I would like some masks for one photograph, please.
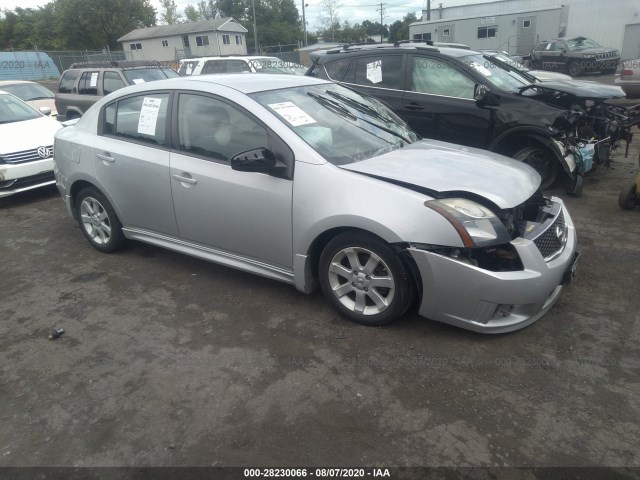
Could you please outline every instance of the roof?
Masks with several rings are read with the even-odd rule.
[[[118,39],[118,42],[124,42],[134,40],[141,40],[151,38],[166,37],[193,33],[210,32],[210,31],[223,30],[225,25],[230,22],[234,22],[243,29],[246,34],[247,30],[234,19],[229,16],[224,18],[218,18],[211,20],[205,20],[197,22],[191,22],[142,28],[131,31]]]
[[[428,26],[432,25],[437,26],[443,23],[449,23],[464,20],[469,20],[492,17],[527,14],[560,9],[564,6],[560,4],[556,5],[525,10],[508,11],[488,14],[476,15],[468,15],[456,17],[434,18],[430,20],[421,20],[411,23],[409,27],[422,26],[426,25]]]

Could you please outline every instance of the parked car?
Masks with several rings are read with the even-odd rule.
[[[483,54],[491,56],[494,59],[502,62],[513,67],[520,71],[532,76],[537,82],[552,81],[560,80],[565,81],[573,79],[568,75],[553,71],[537,70],[531,70],[522,63],[521,58],[512,56],[506,52],[495,50],[480,50]]]
[[[406,43],[398,45],[381,45],[349,47],[310,53],[313,63],[306,75],[335,81],[383,101],[399,115],[421,136],[485,149],[503,154],[532,165],[542,177],[542,188],[546,190],[555,180],[559,171],[565,172],[569,181],[569,192],[580,193],[582,186],[582,175],[588,166],[580,149],[583,138],[576,136],[576,131],[590,138],[610,138],[615,146],[620,139],[620,128],[611,134],[612,119],[607,118],[603,101],[613,97],[624,97],[624,92],[620,88],[596,83],[552,82],[535,83],[533,78],[495,60],[489,55],[474,51]]]
[[[368,325],[380,325],[403,315],[417,294],[422,316],[476,331],[496,333],[519,329],[539,319],[552,305],[571,278],[576,262],[576,233],[569,213],[560,198],[544,198],[539,191],[540,176],[529,166],[489,152],[436,141],[420,141],[402,120],[378,101],[328,81],[292,75],[253,75],[187,77],[127,87],[96,103],[74,126],[60,130],[55,141],[56,182],[68,210],[89,242],[101,252],[114,252],[128,237],[295,285],[298,290],[309,293],[319,284],[330,303],[349,319]]]
[[[181,76],[230,73],[265,73],[288,74],[299,74],[303,75],[307,69],[293,62],[285,61],[277,57],[261,56],[237,56],[219,57],[205,57],[180,60],[180,66],[178,72]]]
[[[594,41],[584,36],[579,37],[554,39],[541,42],[534,48],[530,55],[531,68],[555,71],[566,71],[573,77],[579,76],[586,72],[600,71],[604,73],[615,73],[620,59],[620,52],[612,47],[603,47]]]
[[[640,59],[636,59],[634,60],[630,60],[623,62],[622,70],[620,76],[615,78],[615,84],[623,89],[628,97],[640,97]]]
[[[30,105],[36,108],[45,107],[50,109],[52,117],[56,118],[57,114],[57,110],[55,104],[55,94],[47,88],[35,82],[20,80],[6,80],[0,82],[0,90],[13,94]]]
[[[41,107],[39,111],[12,94],[0,90],[0,148],[0,198],[31,189],[53,184],[55,180],[53,172],[53,141],[55,132],[63,126],[50,116],[51,110],[47,107]]]
[[[55,102],[59,116],[67,120],[80,117],[94,103],[104,96],[128,85],[175,77],[179,76],[176,72],[158,62],[148,61],[115,61],[111,62],[89,62],[72,64],[70,68],[62,73],[58,86],[58,91],[55,95]]]

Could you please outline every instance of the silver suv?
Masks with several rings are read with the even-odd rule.
[[[140,61],[115,61],[113,62],[92,62],[72,64],[70,69],[64,71],[60,79],[55,99],[58,115],[67,120],[82,116],[87,109],[102,97],[128,85],[170,78],[179,76],[176,72],[164,66],[158,62]]]

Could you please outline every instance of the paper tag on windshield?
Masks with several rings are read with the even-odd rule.
[[[280,102],[282,103],[270,104],[268,106],[293,126],[299,126],[313,123],[317,123],[314,119],[292,102]]]
[[[141,78],[137,78],[139,79],[134,79],[132,80],[134,84],[146,83],[145,82],[145,80]]]
[[[92,87],[96,87],[97,86],[98,78],[99,73],[97,72],[91,74],[90,82],[90,86]]]
[[[367,80],[374,84],[382,82],[381,60],[377,60],[377,61],[367,64],[366,75]]]
[[[162,99],[158,98],[145,97],[140,114],[138,126],[138,133],[149,135],[155,135],[156,130],[156,126]]]

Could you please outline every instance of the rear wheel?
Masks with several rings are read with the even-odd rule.
[[[549,148],[542,146],[530,146],[520,150],[513,155],[514,159],[524,162],[534,168],[541,175],[541,189],[547,189],[553,184],[557,177],[557,160],[555,155]]]
[[[619,195],[619,205],[622,209],[629,210],[633,209],[639,202],[637,191],[637,180],[635,180],[631,183],[630,183],[622,189]]]
[[[386,324],[401,316],[411,304],[411,287],[409,274],[395,251],[387,244],[374,236],[360,232],[346,232],[336,237],[328,243],[321,255],[319,263],[319,281],[324,294],[339,312],[353,321],[366,325],[375,326]]]
[[[568,68],[568,72],[570,76],[575,77],[580,76],[583,72],[583,70],[580,62],[578,61],[573,61],[569,63]]]
[[[85,187],[78,195],[76,201],[76,211],[78,220],[83,233],[92,246],[101,251],[107,253],[113,252],[120,248],[124,243],[125,239],[123,234],[121,224],[114,210],[107,199],[100,191],[93,187]]]

